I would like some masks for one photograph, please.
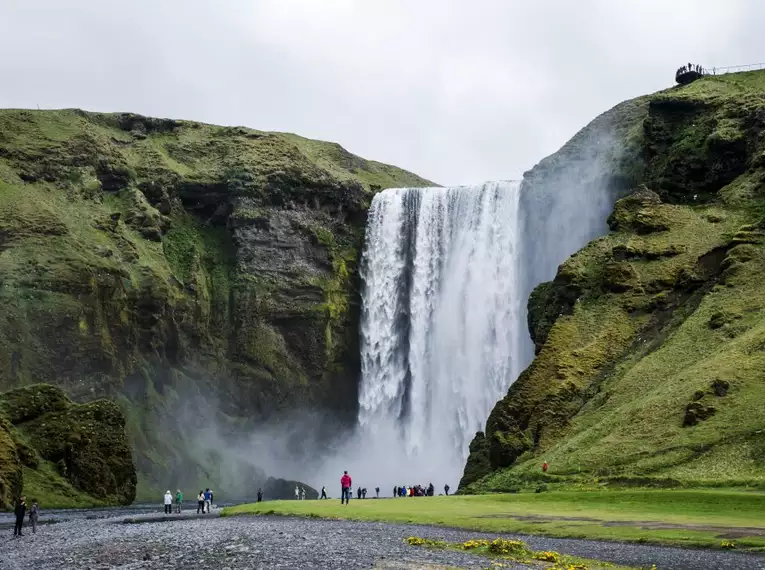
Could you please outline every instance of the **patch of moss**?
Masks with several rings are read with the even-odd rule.
[[[0,473],[1,498],[5,507],[22,491],[28,495],[43,498],[47,506],[73,506],[87,504],[130,504],[135,498],[136,475],[126,435],[124,417],[117,405],[103,399],[80,405],[75,404],[59,389],[53,386],[41,384],[15,389],[0,395],[0,452],[4,457],[4,468]]]

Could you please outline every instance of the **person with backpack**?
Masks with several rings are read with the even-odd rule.
[[[203,515],[205,511],[205,503],[204,492],[200,490],[200,491],[197,498],[198,502],[197,514],[200,514],[200,511]]]
[[[178,489],[175,496],[176,511],[179,515],[180,514],[182,509],[183,495],[180,489]]]
[[[344,473],[340,480],[341,484],[341,504],[348,504],[350,498],[352,485],[352,480],[350,475],[345,470]]]
[[[320,499],[326,499],[328,498],[326,490],[326,486],[322,486],[321,494]]]
[[[39,513],[39,506],[37,500],[33,499],[32,504],[29,511],[29,521],[32,527],[33,534],[36,533],[36,527],[38,519]]]

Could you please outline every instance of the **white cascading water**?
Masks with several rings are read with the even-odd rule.
[[[361,273],[363,281],[361,335],[362,378],[359,396],[359,428],[363,449],[354,465],[367,478],[388,484],[447,483],[456,489],[474,432],[482,430],[488,414],[533,355],[525,318],[525,302],[521,272],[519,205],[520,182],[499,182],[467,187],[389,189],[375,195],[369,215]]]

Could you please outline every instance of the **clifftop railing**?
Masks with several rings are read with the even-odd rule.
[[[694,81],[704,76],[743,72],[765,69],[765,62],[763,63],[758,63],[733,66],[705,68],[700,65],[689,64],[683,66],[676,71],[675,79],[678,84],[685,85]]]
[[[765,69],[765,63],[756,63],[752,64],[741,65],[735,66],[705,68],[704,70],[705,74],[718,75],[729,73],[752,71]]]

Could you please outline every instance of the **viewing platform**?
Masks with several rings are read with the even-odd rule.
[[[694,65],[690,64],[680,67],[676,72],[675,81],[681,85],[686,85],[702,77],[708,73],[701,65]]]
[[[760,63],[723,67],[719,67],[705,68],[701,65],[687,64],[677,69],[675,79],[676,83],[682,85],[686,85],[702,77],[709,75],[721,75],[731,73],[739,73],[743,72],[761,70],[765,69],[765,63]]]

